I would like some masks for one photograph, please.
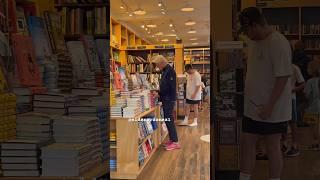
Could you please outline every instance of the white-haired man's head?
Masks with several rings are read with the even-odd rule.
[[[163,56],[161,55],[156,55],[158,56],[154,56],[152,62],[156,64],[157,67],[161,70],[162,70],[166,67],[168,63],[167,59]]]

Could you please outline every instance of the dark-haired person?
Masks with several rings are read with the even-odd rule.
[[[185,65],[185,71],[186,71],[188,75],[187,76],[186,95],[186,99],[185,116],[184,120],[179,124],[181,125],[187,125],[191,127],[194,127],[198,125],[198,124],[199,104],[201,100],[201,93],[202,87],[201,76],[190,64],[186,64],[188,65]],[[190,106],[194,107],[193,108],[194,114],[194,121],[190,124],[188,124],[188,122],[190,111]]]
[[[169,136],[169,141],[165,143],[164,142],[165,149],[169,151],[177,149],[180,149],[180,145],[178,141],[177,131],[175,126],[173,112],[176,100],[176,73],[174,69],[169,65],[167,59],[161,55],[160,55],[153,57],[153,63],[155,63],[158,68],[162,71],[162,77],[160,83],[160,89],[159,94],[160,100],[162,103],[164,118],[166,120],[165,123],[167,127]]]
[[[243,10],[240,14],[239,18],[241,26],[241,31],[249,38],[248,47],[248,55],[246,81],[245,86],[244,117],[242,121],[242,131],[240,165],[240,180],[250,180],[254,168],[256,157],[256,144],[259,137],[264,138],[269,160],[269,176],[270,180],[280,180],[283,164],[281,148],[281,135],[287,131],[287,124],[292,115],[292,105],[291,82],[290,78],[292,73],[291,59],[292,59],[291,47],[288,41],[283,35],[278,32],[273,30],[267,23],[264,17],[258,8],[250,7]]]

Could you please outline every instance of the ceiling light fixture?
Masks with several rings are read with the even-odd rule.
[[[163,39],[160,41],[164,42],[168,42],[170,40],[166,39]]]
[[[149,32],[148,30],[148,34],[151,34],[150,30]]]
[[[159,8],[160,7],[163,5],[162,1],[159,1],[158,4]]]
[[[152,37],[155,37],[155,35],[152,35]]]
[[[163,14],[167,14],[163,11],[161,13]]]
[[[175,32],[175,29],[172,29],[172,32]]]
[[[173,27],[173,24],[171,23],[168,25],[171,27]]]
[[[190,34],[193,34],[197,32],[195,31],[197,30],[191,29],[187,32]]]
[[[145,30],[148,31],[148,28],[146,26]]]
[[[163,35],[163,32],[159,32],[154,35],[159,36]]]
[[[192,43],[192,45],[198,45],[198,43]]]
[[[146,26],[150,28],[156,28],[158,26],[155,24],[147,24]]]
[[[145,28],[145,25],[141,25],[141,28]]]
[[[195,25],[197,23],[195,21],[189,20],[187,21],[186,21],[185,25],[190,26]]]
[[[196,41],[198,39],[196,38],[191,38],[190,40],[192,41]]]
[[[129,16],[132,17],[134,15],[131,13],[129,13]]]
[[[146,11],[140,8],[136,9],[134,12],[134,14],[139,15],[145,15],[146,13]]]
[[[194,8],[192,7],[185,7],[180,9],[182,10],[180,11],[186,12],[190,12],[194,11]]]
[[[176,34],[167,34],[166,36],[172,37],[176,37],[178,35]]]
[[[125,8],[123,4],[119,7],[122,9],[124,9]]]

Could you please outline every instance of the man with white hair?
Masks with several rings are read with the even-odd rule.
[[[165,123],[167,127],[169,135],[169,141],[165,143],[164,142],[165,149],[169,151],[172,150],[176,149],[180,149],[180,145],[178,142],[178,138],[176,128],[174,122],[173,112],[175,104],[176,98],[176,73],[174,69],[169,65],[166,59],[166,58],[161,55],[160,55],[153,57],[153,63],[155,63],[158,68],[162,71],[162,75],[161,77],[159,94],[160,100],[162,103],[164,115]]]

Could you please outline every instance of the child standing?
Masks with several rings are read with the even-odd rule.
[[[308,106],[305,111],[305,120],[312,126],[313,140],[313,144],[308,148],[311,150],[320,150],[320,143],[319,139],[320,133],[319,129],[320,113],[320,64],[318,59],[314,60],[308,64],[308,72],[311,77],[307,82],[306,85],[304,92],[306,97],[308,101]]]

